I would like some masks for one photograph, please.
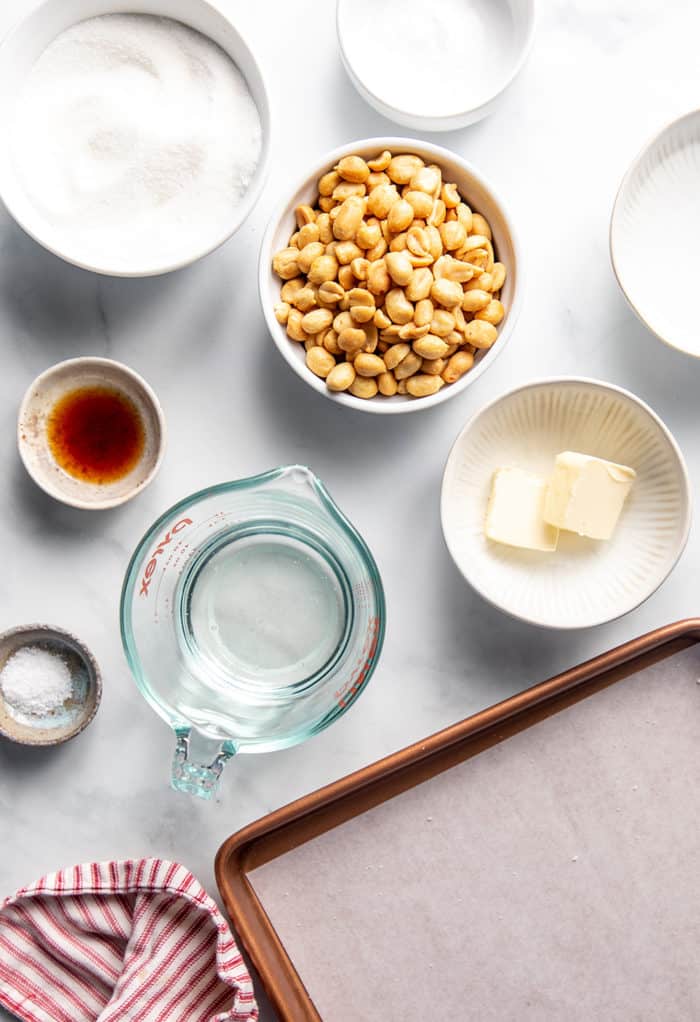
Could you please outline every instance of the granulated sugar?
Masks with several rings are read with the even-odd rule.
[[[217,244],[249,187],[261,154],[261,122],[245,79],[228,55],[214,41],[174,20],[139,14],[114,14],[84,20],[58,35],[31,68],[18,99],[10,141],[14,166],[33,210],[83,261],[103,265],[106,260],[129,273],[157,264],[176,264]]]
[[[72,694],[72,682],[69,667],[61,656],[37,646],[28,646],[20,649],[9,658],[0,672],[0,688],[8,713],[16,719],[19,715],[40,717],[59,709]]]

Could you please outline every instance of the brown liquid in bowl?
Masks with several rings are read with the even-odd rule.
[[[58,465],[73,477],[95,484],[109,483],[122,478],[132,471],[141,458],[145,444],[145,431],[142,418],[134,402],[119,391],[110,387],[96,385],[77,388],[68,392],[59,399],[49,413],[47,427],[49,448]]]

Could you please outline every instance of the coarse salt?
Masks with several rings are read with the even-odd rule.
[[[37,646],[28,646],[20,649],[8,659],[0,672],[0,688],[8,713],[16,719],[21,715],[41,717],[56,711],[72,696],[72,682],[70,670],[65,660],[59,655]]]

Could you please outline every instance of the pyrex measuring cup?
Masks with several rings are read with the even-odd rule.
[[[225,761],[238,752],[266,752],[296,744],[325,728],[355,701],[373,673],[383,643],[385,610],[383,590],[377,567],[365,543],[332,500],[321,482],[304,466],[288,466],[248,479],[214,486],[182,500],[156,521],[133,554],[125,579],[121,603],[122,638],[129,666],[144,697],[175,731],[177,741],[171,780],[176,789],[208,798],[215,792]]]

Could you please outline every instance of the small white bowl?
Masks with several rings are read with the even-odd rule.
[[[599,381],[574,377],[537,381],[512,390],[481,410],[463,429],[449,455],[443,480],[441,504],[442,526],[449,552],[465,579],[482,597],[512,616],[536,625],[559,629],[591,627],[614,619],[636,608],[660,586],[675,566],[687,542],[691,519],[691,493],[685,461],[669,430],[646,404],[627,391]],[[597,542],[562,531],[556,553],[541,553],[511,548],[485,539],[484,524],[492,477],[498,467],[518,467],[546,476],[551,472],[556,454],[565,450],[581,451],[631,466],[638,474],[611,541]]]
[[[424,4],[412,38],[409,30],[410,20],[401,0],[337,0],[337,32],[342,60],[351,81],[361,96],[382,115],[405,127],[432,132],[454,130],[478,121],[489,114],[523,67],[533,42],[536,18],[535,0],[458,0],[457,4]],[[461,69],[459,88],[450,89],[442,76],[442,99],[435,109],[427,105],[422,84],[426,73],[424,49],[438,47],[442,65]],[[456,10],[467,19],[465,36],[455,32],[444,34],[434,12],[439,8],[447,13]],[[398,29],[388,38],[367,27],[376,24],[378,6],[393,19]]]
[[[249,47],[231,22],[205,0],[46,0],[30,12],[4,39],[0,48],[0,126],[3,136],[7,138],[18,91],[31,68],[44,50],[58,35],[78,22],[102,15],[120,13],[139,13],[174,19],[198,31],[218,44],[231,58],[245,78],[260,115],[262,132],[262,148],[255,174],[241,203],[206,244],[171,262],[167,260],[156,264],[143,260],[138,251],[133,252],[133,265],[124,265],[122,260],[114,260],[107,249],[99,260],[81,251],[68,232],[48,225],[26,194],[19,179],[8,146],[0,148],[0,197],[10,213],[20,226],[41,245],[67,262],[100,274],[124,277],[142,277],[163,274],[187,266],[217,249],[237,231],[254,207],[261,193],[267,175],[270,150],[270,106],[261,70]]]
[[[646,326],[665,344],[700,359],[700,323],[691,296],[695,294],[700,273],[700,250],[696,241],[700,224],[700,109],[669,124],[645,146],[632,163],[621,182],[613,208],[610,227],[610,251],[613,268],[621,289],[631,307]],[[663,275],[662,267],[673,267],[673,287],[671,292],[658,284]]]
[[[320,394],[338,404],[372,413],[395,414],[423,411],[460,394],[486,371],[506,346],[520,312],[523,295],[523,277],[521,252],[510,217],[491,186],[474,167],[447,149],[426,142],[408,138],[378,137],[348,143],[323,156],[292,189],[273,215],[261,244],[259,268],[259,290],[264,316],[273,339],[282,356],[299,377]],[[472,370],[455,383],[444,387],[435,395],[417,399],[398,395],[388,398],[378,396],[369,400],[355,397],[347,393],[334,393],[306,367],[304,345],[289,340],[285,329],[275,318],[274,307],[280,300],[281,281],[271,269],[274,253],[287,246],[296,225],[294,211],[299,204],[312,203],[317,199],[317,180],[345,155],[358,154],[369,159],[386,149],[395,154],[414,153],[442,167],[446,181],[454,181],[473,210],[484,215],[492,229],[496,256],[506,266],[507,274],[501,297],[506,311],[504,319],[498,328],[499,336],[492,348],[478,353]]]
[[[131,500],[151,482],[159,470],[165,451],[166,427],[163,412],[155,393],[145,380],[130,368],[116,361],[95,357],[80,357],[56,364],[38,376],[25,393],[18,415],[18,445],[21,458],[29,474],[41,489],[59,501],[77,508],[92,510],[112,508]],[[47,419],[57,400],[77,387],[106,386],[121,392],[134,403],[142,419],[145,436],[144,450],[139,461],[127,476],[104,484],[96,484],[72,477],[57,464],[50,450],[47,435]]]

